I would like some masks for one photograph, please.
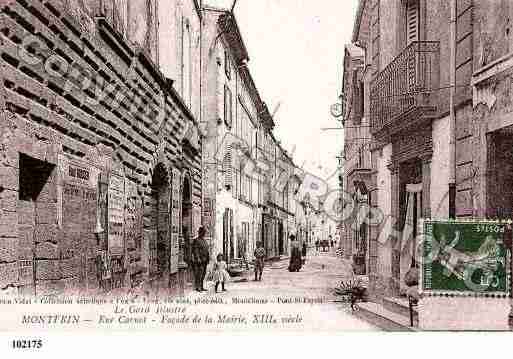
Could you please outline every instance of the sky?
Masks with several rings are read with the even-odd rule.
[[[330,106],[338,100],[342,84],[344,45],[350,43],[358,0],[238,0],[234,11],[250,57],[249,67],[262,98],[267,103],[271,113],[280,104],[275,116],[275,135],[285,149],[293,154],[296,165],[323,178],[330,178],[330,184],[336,185],[336,176],[333,176],[337,168],[339,156],[343,147],[343,130],[322,131],[321,128],[335,128],[341,125],[330,114]],[[234,0],[204,0],[206,4],[229,8]]]

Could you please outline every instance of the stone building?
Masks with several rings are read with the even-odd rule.
[[[345,114],[352,122],[345,131],[352,139],[364,137],[362,141],[347,143],[346,151],[356,145],[350,160],[346,158],[346,190],[354,193],[353,199],[355,208],[363,202],[380,209],[384,219],[378,223],[368,223],[352,215],[358,224],[357,228],[346,228],[346,233],[356,231],[353,235],[365,236],[365,270],[370,277],[373,294],[380,298],[400,295],[403,290],[403,278],[408,269],[417,264],[412,259],[411,246],[398,245],[402,240],[404,228],[411,232],[404,234],[414,239],[418,233],[418,220],[431,217],[431,208],[441,203],[437,215],[447,218],[449,203],[449,174],[447,170],[449,143],[447,128],[449,121],[448,90],[441,91],[440,86],[449,84],[449,67],[439,65],[449,62],[449,5],[421,0],[395,1],[360,0],[351,43],[348,48],[359,54],[346,53],[344,87],[349,82],[350,90],[345,92],[348,109],[354,108],[355,112]],[[356,172],[359,178],[352,179]],[[354,60],[358,62],[355,70]],[[382,235],[387,239],[379,240]]]
[[[171,25],[158,15],[158,7],[172,3],[152,0],[104,1],[49,0],[51,1],[12,2],[2,7],[1,17],[0,126],[0,294],[50,295],[64,293],[117,293],[140,287],[146,291],[180,292],[183,288],[185,247],[182,226],[199,227],[202,192],[201,150],[202,142],[198,129],[200,110],[194,105],[197,89],[187,87],[188,77],[171,69],[175,51],[160,42]],[[190,60],[198,47],[192,45],[191,53],[174,58],[186,73],[187,66],[198,67]],[[196,44],[199,13],[190,15],[191,44]],[[177,11],[174,20],[181,25],[182,14]]]
[[[509,1],[486,1],[456,0],[439,2],[423,0],[394,1],[362,0],[359,5],[352,38],[353,43],[364,50],[363,91],[364,117],[368,119],[371,138],[369,153],[371,160],[371,179],[368,187],[370,207],[380,210],[379,220],[368,220],[367,264],[372,299],[388,308],[400,303],[406,289],[403,276],[413,267],[419,267],[418,258],[414,254],[423,219],[511,219],[510,171],[512,167],[509,128],[511,124],[511,22],[513,7]],[[419,326],[429,329],[506,329],[509,306],[506,300],[480,298],[423,298],[419,307]],[[469,320],[450,321],[450,311],[456,309]],[[477,311],[480,318],[470,316]]]
[[[344,107],[345,111],[343,119],[344,135],[344,144],[343,157],[344,161],[342,187],[346,192],[345,196],[352,201],[355,215],[359,213],[358,207],[363,203],[369,205],[368,198],[371,187],[370,139],[369,116],[365,111],[364,100],[365,81],[368,76],[368,72],[365,66],[365,50],[351,43],[345,47],[343,82],[342,91],[345,100]],[[369,254],[368,245],[369,227],[364,223],[358,227],[352,224],[354,216],[347,216],[343,227],[344,231],[342,235],[343,240],[341,244],[345,258],[350,259],[355,266],[356,270],[360,275],[368,273]]]
[[[287,210],[291,195],[290,188],[287,184],[294,166],[291,158],[280,147],[273,135],[274,121],[256,86],[248,67],[249,56],[235,18],[232,13],[226,10],[204,5],[203,10],[202,62],[203,72],[202,116],[207,133],[204,145],[205,187],[204,208],[210,208],[208,232],[212,240],[212,253],[223,253],[231,263],[251,259],[257,243],[262,241],[269,257],[275,257],[288,252],[286,240],[288,228],[292,228],[293,213]],[[279,174],[284,187],[276,191]]]
[[[212,210],[208,231],[212,239],[212,253],[223,253],[229,262],[242,259],[248,259],[253,252],[257,235],[257,215],[258,187],[252,171],[256,145],[256,134],[259,123],[259,108],[261,100],[246,64],[249,58],[234,15],[223,9],[205,6],[204,11],[203,61],[204,73],[203,87],[205,92],[203,111],[207,127],[207,138],[205,144],[205,159],[207,175],[206,179],[207,187],[205,198]]]

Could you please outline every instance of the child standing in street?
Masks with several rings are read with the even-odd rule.
[[[213,279],[215,283],[215,291],[217,294],[219,285],[220,283],[222,287],[222,291],[226,291],[225,286],[225,281],[226,283],[229,279],[229,274],[227,271],[227,263],[225,262],[223,254],[218,254],[217,259],[217,261],[214,266],[214,270]]]
[[[255,281],[260,281],[262,280],[262,276],[264,265],[264,261],[266,254],[265,250],[261,242],[257,242],[257,250],[256,248],[254,252],[255,262]]]

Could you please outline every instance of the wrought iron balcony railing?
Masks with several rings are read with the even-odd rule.
[[[378,74],[371,84],[371,105],[370,110],[371,130],[374,135],[386,128],[392,131],[402,128],[408,124],[403,122],[409,119],[402,116],[412,111],[425,109],[436,110],[438,94],[440,66],[439,61],[439,42],[422,41],[412,43]]]

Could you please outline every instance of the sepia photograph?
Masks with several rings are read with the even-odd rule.
[[[37,351],[47,344],[38,333],[74,333],[86,336],[101,333],[195,333],[306,334],[382,333],[443,332],[509,332],[513,330],[512,269],[513,221],[513,0],[0,0],[0,333],[27,333],[7,337],[9,351]]]

